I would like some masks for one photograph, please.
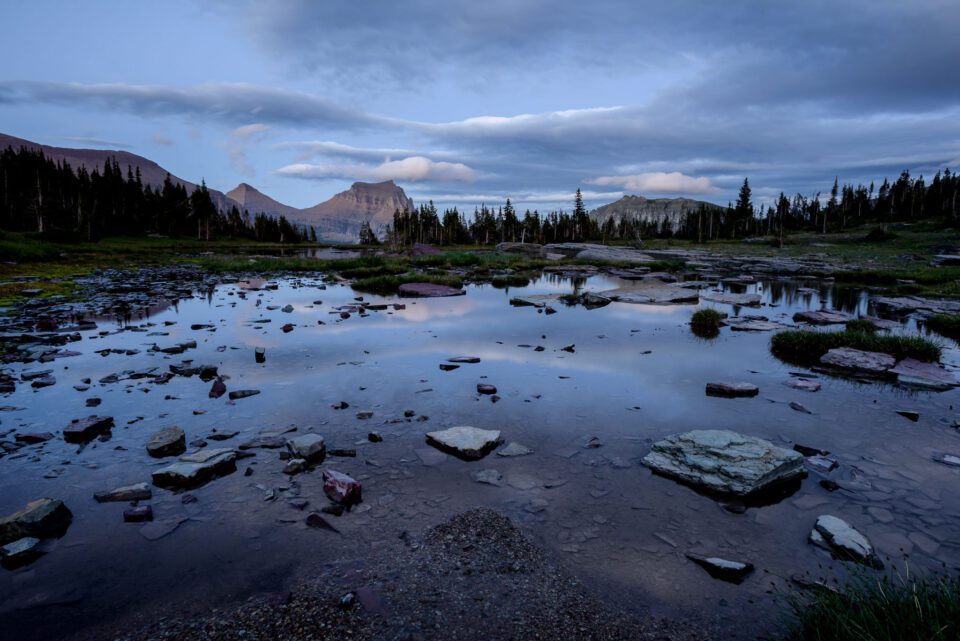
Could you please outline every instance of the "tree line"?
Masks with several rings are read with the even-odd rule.
[[[89,171],[83,166],[75,169],[68,163],[47,158],[42,152],[23,148],[16,150],[8,147],[0,153],[0,230],[35,232],[46,238],[95,241],[105,236],[141,236],[151,234],[207,240],[230,238],[272,242],[293,243],[317,240],[315,230],[294,225],[284,218],[242,211],[235,205],[225,210],[218,207],[204,182],[189,193],[184,185],[173,181],[168,173],[162,185],[156,187],[143,183],[139,168],[124,173],[115,158],[108,158],[102,167]]]
[[[774,203],[765,208],[754,206],[749,179],[744,179],[736,202],[724,206],[703,202],[680,218],[608,218],[602,222],[588,216],[579,188],[575,194],[573,210],[544,213],[527,210],[520,216],[508,198],[502,207],[492,208],[485,205],[475,208],[470,218],[455,207],[439,212],[432,201],[413,210],[395,210],[392,225],[386,235],[391,243],[403,246],[418,243],[444,245],[491,245],[503,242],[555,243],[593,241],[639,242],[647,238],[679,238],[700,242],[763,236],[783,236],[788,232],[811,231],[820,233],[837,232],[867,224],[911,223],[926,220],[946,227],[960,223],[960,173],[948,169],[937,172],[928,185],[923,176],[914,178],[905,170],[893,183],[886,179],[879,185],[841,184],[836,180],[827,194],[820,192],[810,196],[796,194],[791,198],[782,193]],[[368,245],[373,235],[368,226],[361,240]]]

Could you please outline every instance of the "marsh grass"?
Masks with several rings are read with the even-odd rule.
[[[396,275],[383,275],[360,279],[352,283],[351,287],[356,291],[374,294],[387,295],[397,293],[401,284],[418,282],[423,283],[429,283],[457,288],[462,287],[462,280],[458,277],[446,274],[410,273]]]
[[[796,621],[784,636],[786,641],[944,641],[960,639],[960,582],[956,577],[937,575],[922,579],[911,578],[906,570],[902,574],[881,576],[865,573],[856,574],[839,590],[820,589],[788,595],[787,601]]]
[[[817,364],[822,356],[832,349],[843,347],[889,354],[898,359],[911,358],[927,362],[939,362],[943,346],[920,336],[882,335],[864,331],[846,329],[838,332],[805,330],[790,330],[777,333],[771,338],[771,352],[783,361],[793,364],[804,366]]]
[[[960,316],[956,315],[942,314],[937,314],[930,317],[924,321],[925,327],[937,333],[949,338],[956,340],[960,340]]]

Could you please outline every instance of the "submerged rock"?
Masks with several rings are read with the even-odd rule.
[[[361,484],[351,477],[343,473],[330,469],[325,469],[322,474],[324,492],[331,501],[345,506],[349,506],[358,503],[362,502],[362,493]]]
[[[778,447],[765,440],[725,430],[697,430],[670,436],[654,444],[642,462],[655,471],[711,492],[744,496],[756,493],[773,485],[797,478],[804,474],[803,456],[797,452]]]
[[[230,473],[236,470],[236,452],[230,448],[212,448],[203,450],[181,457],[179,461],[152,473],[153,484],[162,487],[187,488],[200,486],[218,476]]]
[[[466,426],[457,426],[445,430],[430,432],[426,434],[427,442],[441,450],[449,452],[465,459],[474,460],[482,458],[501,442],[501,434],[499,430],[487,430]]]
[[[709,574],[715,578],[737,584],[741,583],[754,569],[753,564],[728,560],[717,557],[708,557],[697,554],[687,553],[687,558],[704,568]]]
[[[759,393],[759,389],[756,385],[746,382],[733,382],[728,381],[724,382],[717,382],[707,383],[706,388],[706,393],[708,396],[731,397],[751,397],[755,396]]]
[[[506,457],[515,457],[528,455],[533,453],[533,450],[517,442],[511,442],[496,452],[497,456]]]
[[[846,347],[830,349],[820,360],[821,365],[853,373],[864,374],[872,376],[884,376],[896,365],[896,359],[888,354],[877,352],[864,351]]]
[[[405,297],[444,297],[465,295],[465,290],[437,284],[427,283],[405,283],[399,286],[399,295]]]
[[[0,543],[5,543],[25,537],[34,537],[39,538],[60,536],[66,531],[72,520],[72,514],[62,501],[48,498],[42,498],[29,503],[22,509],[5,517],[0,518]]]
[[[802,378],[791,378],[783,382],[783,384],[794,389],[810,392],[818,392],[821,388],[821,383],[814,380]]]
[[[845,521],[832,515],[822,515],[818,518],[809,538],[810,543],[829,551],[838,558],[855,561],[875,568],[880,569],[884,566],[877,556],[872,545],[866,537]]]
[[[175,426],[162,429],[153,435],[147,445],[147,450],[150,456],[157,458],[182,454],[186,449],[185,433],[181,428]]]
[[[97,502],[120,502],[146,500],[152,498],[152,491],[146,482],[120,487],[112,490],[99,492],[95,493],[94,497]]]

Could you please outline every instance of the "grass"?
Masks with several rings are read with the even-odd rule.
[[[857,332],[869,334],[875,334],[878,330],[877,326],[871,321],[864,319],[855,319],[847,322],[845,325],[846,330],[850,332]]]
[[[819,589],[806,593],[790,595],[788,602],[796,621],[785,637],[785,641],[902,641],[907,640],[946,641],[960,638],[960,582],[955,577],[939,576],[922,579],[857,574],[840,590]]]
[[[697,311],[693,314],[690,321],[691,331],[697,336],[703,338],[714,338],[720,334],[721,321],[728,315],[711,308],[705,308]]]
[[[930,317],[924,321],[924,325],[929,329],[946,337],[956,340],[960,340],[960,316],[945,314],[937,314]]]
[[[804,330],[790,330],[777,333],[771,338],[771,352],[780,359],[792,364],[804,366],[818,363],[820,358],[830,350],[841,347],[847,347],[865,351],[879,352],[889,354],[898,359],[911,358],[926,362],[939,362],[943,346],[919,336],[891,335],[881,335],[857,330],[846,329],[840,332]]]
[[[396,293],[401,285],[405,283],[424,282],[458,288],[462,287],[462,280],[455,276],[444,274],[407,273],[399,275],[381,275],[357,280],[351,286],[356,291],[374,294],[386,295]]]

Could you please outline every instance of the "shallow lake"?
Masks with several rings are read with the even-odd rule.
[[[42,496],[63,499],[74,515],[72,526],[36,563],[11,571],[0,570],[0,616],[9,639],[54,639],[144,612],[198,612],[257,593],[281,589],[287,578],[407,531],[420,531],[472,506],[490,506],[509,516],[596,591],[643,614],[704,616],[749,639],[776,622],[776,590],[790,590],[790,575],[841,576],[843,568],[805,540],[819,514],[835,514],[859,528],[895,568],[908,553],[912,571],[960,564],[960,470],[932,461],[934,452],[960,452],[960,433],[952,425],[959,392],[922,392],[821,376],[822,390],[812,394],[783,385],[797,369],[769,355],[770,332],[722,332],[709,341],[692,335],[687,322],[697,305],[639,305],[616,303],[594,310],[557,304],[555,314],[509,305],[512,296],[613,288],[629,284],[609,275],[579,280],[544,275],[523,289],[468,285],[466,296],[426,300],[362,295],[365,301],[392,307],[341,318],[339,306],[356,305],[354,290],[310,277],[264,281],[231,282],[128,322],[98,319],[99,327],[67,347],[82,354],[45,364],[13,364],[10,373],[52,368],[58,384],[35,391],[25,384],[3,398],[0,432],[58,432],[73,419],[95,414],[115,417],[111,438],[80,447],[57,438],[0,459],[0,515]],[[125,503],[95,503],[93,492],[149,480],[152,471],[170,462],[149,457],[144,446],[153,433],[172,424],[185,429],[188,443],[222,431],[240,434],[207,447],[236,446],[263,431],[291,426],[325,436],[328,448],[356,448],[357,457],[328,457],[325,464],[363,482],[363,509],[329,519],[344,536],[306,527],[305,514],[326,504],[319,471],[287,477],[278,450],[257,449],[231,473],[190,492],[198,501],[184,505],[181,494],[154,487],[151,503],[158,522],[183,521],[167,535],[152,541],[121,518]],[[851,488],[828,492],[812,472],[795,493],[774,504],[733,513],[716,500],[652,473],[639,462],[652,442],[672,433],[703,428],[732,429],[789,447],[796,443],[828,450],[841,465],[828,476]],[[790,324],[793,312],[827,306],[860,315],[869,313],[867,292],[819,284],[817,293],[800,293],[798,283],[777,281],[740,285],[738,290],[763,294],[759,310],[702,302],[728,313],[761,314]],[[501,430],[504,440],[531,447],[532,455],[467,462],[440,453],[425,443],[425,432],[459,425]],[[256,389],[261,394],[234,401],[208,398],[210,382],[179,376],[160,386],[146,378],[99,384],[109,374],[157,367],[162,371],[186,359],[218,366],[229,390]],[[715,580],[683,556],[690,550],[752,562],[758,570],[740,586]],[[744,399],[707,397],[704,384],[718,380],[744,380],[760,386],[760,396]],[[438,365],[455,356],[478,356],[482,362],[442,372]],[[491,467],[504,475],[501,487],[478,483],[472,475]],[[190,340],[198,345],[178,356],[149,350]],[[944,339],[947,368],[960,367],[957,346]],[[478,382],[496,385],[498,401],[476,392]],[[305,512],[287,504],[293,496],[311,501]],[[921,413],[916,423],[895,413],[903,408]],[[140,350],[134,355],[97,353],[105,349]],[[254,361],[256,347],[266,348],[265,363]],[[74,389],[86,377],[94,381],[87,392]],[[84,405],[89,396],[103,399],[95,409]],[[368,442],[370,431],[380,432],[383,442]]]

